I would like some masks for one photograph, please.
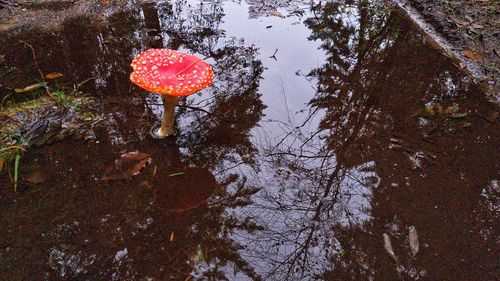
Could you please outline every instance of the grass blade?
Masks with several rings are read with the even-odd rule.
[[[170,177],[181,176],[179,175],[184,175],[184,172],[180,172],[171,174],[167,175]]]
[[[15,158],[14,169],[14,191],[17,192],[17,188],[19,172],[19,168],[20,158],[21,158],[20,154],[16,154]]]

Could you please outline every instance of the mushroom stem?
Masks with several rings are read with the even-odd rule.
[[[160,137],[166,137],[170,136],[174,134],[174,123],[175,107],[179,101],[179,97],[166,94],[165,95],[161,95],[163,102],[164,108],[162,124],[161,126],[156,133]]]

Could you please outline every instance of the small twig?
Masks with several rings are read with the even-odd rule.
[[[494,54],[499,58],[500,58],[500,56],[496,49],[493,49]]]
[[[441,146],[440,144],[433,140],[427,137],[422,137],[422,140],[429,143],[436,145]]]
[[[283,81],[280,75],[279,79],[280,77],[281,86],[284,99],[285,109],[286,107],[287,113],[287,117],[290,124],[294,125],[291,119],[290,115],[290,111],[288,105],[287,98]]]
[[[37,70],[39,72],[41,81],[43,82],[45,91],[46,93],[49,97],[51,99],[59,105],[63,106],[52,94],[49,89],[45,80],[44,74],[43,73],[39,67],[39,64],[37,59],[36,54],[34,47],[30,44],[24,41],[19,41],[23,44],[31,49],[32,53],[32,57]]]
[[[276,49],[274,53],[273,52],[273,56],[272,54],[269,58],[274,58],[277,62],[276,54],[278,51],[278,49]]]

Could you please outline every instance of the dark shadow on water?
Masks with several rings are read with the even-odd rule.
[[[156,199],[154,205],[162,210],[180,212],[192,209],[197,207],[203,203],[216,191],[217,185],[215,177],[207,170],[196,168],[189,168],[167,175],[159,175],[159,184],[157,185],[153,182],[153,187],[156,186]]]

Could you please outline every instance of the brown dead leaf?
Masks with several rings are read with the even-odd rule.
[[[482,59],[482,55],[480,55],[480,54],[476,52],[471,50],[466,50],[468,51],[464,51],[463,54],[466,57],[473,60],[480,60]]]
[[[145,180],[143,181],[138,185],[142,188],[147,189],[151,189],[153,187],[151,183],[149,181]]]
[[[65,76],[61,73],[57,72],[52,72],[54,73],[50,73],[45,76],[46,79],[54,79],[59,78]]]
[[[285,18],[285,17],[282,13],[275,11],[274,10],[271,14],[271,15],[276,17]]]
[[[434,109],[434,105],[431,103],[427,103],[425,106],[425,110],[428,115],[433,116],[437,113],[435,111]]]
[[[448,106],[445,110],[444,108],[443,114],[445,115],[449,115],[457,113],[459,110],[459,106],[457,105],[451,105],[453,106]]]
[[[43,83],[37,83],[24,87],[26,88],[16,88],[15,91],[16,93],[20,93],[33,91],[43,87],[46,85]]]
[[[102,177],[102,180],[108,181],[117,180],[122,180],[129,179],[133,176],[137,175],[143,169],[150,159],[150,155],[146,153],[133,152],[129,152],[121,155],[120,159],[115,161],[115,165],[109,167],[105,170],[106,175]]]
[[[28,182],[32,184],[37,184],[44,183],[46,179],[43,176],[41,172],[42,171],[37,170],[29,174],[26,179],[27,181]]]
[[[0,174],[2,172],[4,164],[4,160],[1,156],[0,158]]]
[[[65,122],[63,122],[61,126],[64,129],[77,129],[81,127],[82,125],[83,124],[74,123],[76,122],[67,121]]]

